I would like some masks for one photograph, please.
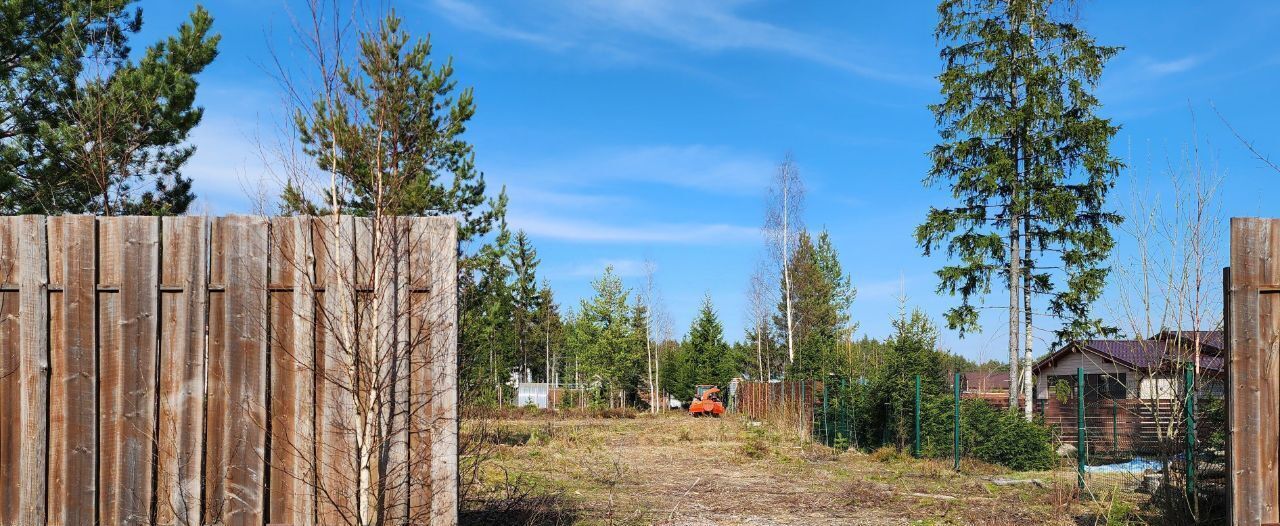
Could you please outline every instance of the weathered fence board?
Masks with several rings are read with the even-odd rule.
[[[457,516],[458,506],[455,475],[458,471],[457,440],[458,433],[457,352],[457,258],[436,256],[431,259],[430,286],[432,300],[428,302],[428,325],[425,337],[431,341],[428,367],[432,370],[430,395],[431,463],[429,494],[431,498],[431,524],[448,524]],[[428,225],[431,254],[457,250],[457,229],[448,223],[436,222]]]
[[[157,522],[161,524],[196,524],[202,516],[201,501],[202,460],[204,440],[205,356],[205,341],[208,263],[208,242],[207,221],[201,217],[167,217],[162,219],[161,309],[160,372],[157,485]]]
[[[1280,374],[1280,219],[1233,218],[1231,222],[1230,265],[1224,276],[1227,343],[1228,482],[1231,490],[1231,524],[1252,526],[1280,522]]]
[[[210,285],[219,301],[211,302],[211,310],[219,310],[219,316],[210,316],[209,387],[206,487],[206,521],[234,525],[262,524],[266,513],[264,501],[266,405],[266,348],[267,222],[261,218],[234,216],[214,219],[212,224]]]
[[[0,293],[0,414],[5,415],[0,427],[0,501],[0,521],[6,524],[39,524],[45,522],[46,488],[45,472],[47,460],[48,333],[46,327],[48,312],[48,291],[45,218],[37,216],[0,217],[0,283],[4,291]]]
[[[323,524],[346,523],[374,491],[369,485],[383,485],[384,517],[392,523],[455,524],[457,519],[456,268],[456,222],[449,218],[259,218],[261,217],[0,217],[0,524]],[[361,369],[361,360],[373,359],[379,366]]]
[[[96,225],[93,217],[86,216],[50,217],[48,225],[50,282],[58,289],[50,292],[50,373],[49,412],[48,521],[53,524],[91,524],[95,522],[97,442],[97,354],[95,346],[96,278]]]
[[[151,509],[156,398],[159,220],[152,217],[120,217],[100,224],[100,280],[101,300],[111,304],[110,315],[102,316],[101,324],[113,336],[104,339],[99,358],[100,367],[99,416],[101,455],[99,466],[99,514],[101,522],[115,524],[144,524],[152,522]]]
[[[357,428],[356,409],[351,392],[342,383],[343,372],[353,367],[351,349],[346,348],[354,341],[352,332],[356,322],[354,309],[348,307],[355,302],[354,222],[351,217],[329,218],[318,220],[319,240],[316,244],[317,259],[325,270],[322,308],[318,310],[317,324],[323,326],[316,333],[323,336],[323,345],[317,347],[317,361],[320,365],[320,372],[317,376],[317,428],[316,435],[318,456],[317,477],[320,523],[346,523],[349,519],[343,510],[351,510],[356,502],[354,491],[358,484],[358,467],[354,459],[355,444],[353,432]]]
[[[270,250],[271,314],[271,403],[272,425],[270,457],[270,523],[305,524],[312,520],[315,505],[314,470],[310,460],[314,445],[314,380],[313,327],[314,269],[311,247],[311,217],[292,217],[271,219],[272,239]]]

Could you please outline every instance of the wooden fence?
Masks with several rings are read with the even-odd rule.
[[[457,516],[456,316],[456,224],[451,218],[342,218],[17,216],[0,218],[0,524],[337,524],[380,503],[388,523],[453,524]]]
[[[1233,525],[1253,526],[1280,523],[1280,430],[1280,283],[1280,219],[1233,218],[1231,222],[1230,245],[1230,267],[1224,270],[1224,301],[1227,354],[1228,483],[1230,488],[1230,520]]]
[[[1165,399],[1161,400],[1117,399],[1100,399],[1086,399],[1084,419],[1086,438],[1090,453],[1119,453],[1123,454],[1142,453],[1154,453],[1173,448],[1180,452],[1184,444],[1182,413],[1178,405],[1182,400]],[[1077,446],[1077,407],[1075,399],[1062,402],[1055,399],[1043,400],[1036,400],[1037,412],[1043,416],[1046,423],[1054,427],[1063,443]],[[1211,430],[1203,426],[1197,426],[1205,437]]]
[[[737,384],[736,399],[733,404],[735,410],[755,420],[781,420],[798,425],[805,436],[812,432],[815,408],[821,399],[820,394],[823,388],[822,382],[810,380],[806,381],[784,381],[778,382],[744,381]]]

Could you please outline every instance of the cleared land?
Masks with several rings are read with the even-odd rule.
[[[487,482],[517,481],[515,486],[535,494],[560,496],[554,505],[563,513],[544,516],[542,523],[711,525],[857,524],[876,525],[940,524],[1109,524],[1125,523],[1144,496],[1131,492],[1132,476],[1091,477],[1089,494],[1078,498],[1074,472],[1068,469],[1050,472],[1011,473],[993,466],[967,461],[959,474],[951,470],[948,462],[907,458],[885,450],[872,454],[841,452],[796,440],[795,434],[737,417],[695,419],[677,413],[628,419],[527,417],[494,420],[487,423],[494,446],[483,464]],[[1036,479],[1037,483],[996,484],[1011,479]]]

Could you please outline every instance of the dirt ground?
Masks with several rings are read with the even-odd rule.
[[[841,452],[798,440],[795,433],[736,417],[695,419],[681,413],[625,419],[532,417],[489,421],[496,445],[483,465],[487,481],[503,480],[535,493],[556,495],[561,515],[543,519],[542,523],[701,525],[771,525],[854,524],[858,525],[1007,524],[1124,524],[1143,497],[1131,491],[1135,481],[1130,476],[1092,477],[1085,495],[1078,495],[1074,471],[1069,468],[1051,472],[1011,473],[990,465],[966,460],[959,474],[950,469],[950,462],[912,459],[886,450],[874,453]]]

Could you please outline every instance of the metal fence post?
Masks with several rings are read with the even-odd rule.
[[[823,444],[829,447],[832,446],[831,435],[830,437],[829,393],[829,382],[824,382],[823,387],[823,417],[822,424]]]
[[[920,375],[915,375],[915,400],[914,431],[913,457],[920,458],[921,434],[920,428],[921,412],[921,379]]]
[[[960,467],[960,436],[961,432],[960,425],[961,400],[960,396],[961,390],[960,385],[961,373],[955,373],[953,382],[954,384],[954,397],[955,401],[954,412],[954,431],[953,442],[954,470],[959,471]]]
[[[1084,375],[1083,368],[1077,368],[1077,439],[1078,487],[1083,490],[1085,483],[1085,465],[1086,461],[1085,420],[1084,413],[1085,409],[1084,396]]]

